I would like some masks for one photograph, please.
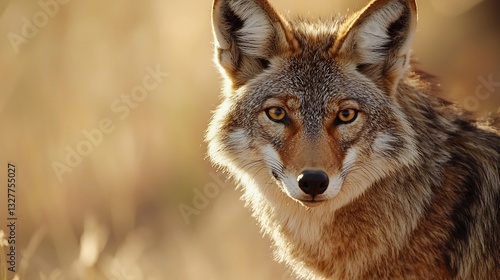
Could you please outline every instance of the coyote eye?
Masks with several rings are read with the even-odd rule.
[[[266,114],[270,120],[281,123],[284,122],[285,119],[287,115],[285,110],[283,108],[277,107],[273,107],[265,110]]]
[[[356,119],[358,115],[358,111],[353,109],[347,109],[340,111],[338,115],[337,116],[337,123],[340,124],[347,124],[352,122]]]

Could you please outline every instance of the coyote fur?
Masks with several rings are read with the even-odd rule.
[[[215,40],[215,59],[226,81],[222,104],[216,110],[207,132],[208,153],[214,163],[228,172],[243,186],[243,197],[262,229],[273,241],[277,260],[286,263],[301,279],[500,279],[500,134],[498,128],[485,121],[479,121],[460,108],[436,95],[437,87],[429,75],[416,69],[412,63],[410,45],[416,29],[417,11],[415,0],[375,0],[351,16],[315,21],[288,18],[277,13],[266,0],[215,0],[213,4],[213,32]]]

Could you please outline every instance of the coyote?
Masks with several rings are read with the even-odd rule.
[[[213,32],[215,40],[215,59],[226,83],[222,103],[217,109],[207,131],[208,153],[214,163],[232,175],[243,187],[243,197],[262,229],[273,241],[276,259],[287,264],[302,279],[500,279],[500,131],[491,122],[478,120],[452,103],[433,95],[438,89],[430,76],[412,66],[410,45],[416,29],[417,11],[415,0],[375,0],[359,11],[347,17],[313,21],[285,17],[277,13],[266,0],[215,0],[213,4]]]

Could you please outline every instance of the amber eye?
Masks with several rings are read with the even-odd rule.
[[[340,111],[337,117],[337,120],[339,124],[347,124],[352,122],[356,119],[358,115],[358,111],[353,109],[346,109],[341,111]]]
[[[285,110],[283,108],[277,107],[271,107],[273,108],[266,109],[265,112],[269,119],[275,122],[283,122],[285,119],[287,115]]]

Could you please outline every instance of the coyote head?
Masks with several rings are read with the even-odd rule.
[[[217,110],[208,130],[209,155],[215,163],[223,167],[251,188],[255,187],[254,194],[266,199],[309,206],[333,203],[339,207],[358,196],[378,181],[387,176],[396,176],[403,166],[410,166],[419,155],[414,142],[415,134],[399,101],[409,87],[413,87],[409,62],[410,56],[410,42],[416,27],[416,5],[414,0],[375,0],[358,12],[349,17],[326,22],[309,22],[301,20],[288,20],[276,13],[266,0],[215,0],[213,7],[213,31],[215,39],[215,58],[227,84],[223,102]]]

